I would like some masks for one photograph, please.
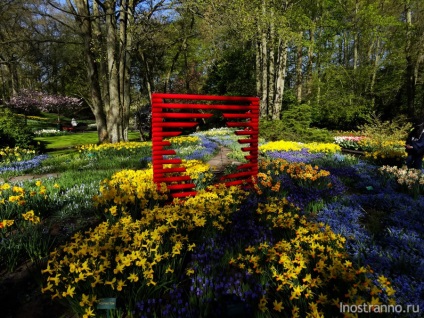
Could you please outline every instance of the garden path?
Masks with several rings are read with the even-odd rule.
[[[220,150],[218,154],[207,162],[210,166],[213,172],[219,173],[224,171],[225,167],[231,164],[233,164],[238,165],[242,163],[236,161],[232,159],[227,156],[232,150],[226,147],[220,146]]]
[[[10,178],[5,180],[5,179],[0,178],[0,184],[5,182],[12,183],[23,181],[39,179],[46,178],[56,178],[60,175],[57,173],[49,173],[47,174],[43,174],[31,175],[33,174],[19,176],[13,177]]]

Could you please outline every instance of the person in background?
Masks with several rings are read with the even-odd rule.
[[[78,124],[76,120],[74,119],[76,118],[72,118],[71,121],[71,125],[74,127],[76,127]]]
[[[408,168],[422,169],[422,164],[424,153],[424,122],[421,118],[421,120],[415,120],[413,129],[409,134],[406,140],[405,149],[408,155],[406,160],[406,164]]]

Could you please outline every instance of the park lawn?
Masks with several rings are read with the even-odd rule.
[[[36,137],[35,140],[40,142],[45,143],[47,151],[59,151],[67,149],[74,148],[77,146],[89,144],[98,144],[98,136],[97,131],[89,131],[91,132],[74,133],[70,133],[65,135],[57,136]],[[139,132],[129,132],[129,141],[140,141],[140,136]]]

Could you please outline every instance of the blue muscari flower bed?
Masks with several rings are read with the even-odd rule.
[[[2,167],[0,167],[0,174],[1,172],[10,171],[23,171],[31,169],[33,169],[39,166],[43,160],[44,160],[49,156],[44,154],[43,155],[39,155],[29,160],[14,162],[6,166]]]
[[[201,149],[197,150],[196,150],[191,154],[186,157],[187,160],[202,160],[203,158],[212,156],[218,148],[218,144],[210,139],[203,136],[198,136],[200,139]]]
[[[424,307],[424,195],[414,200],[410,195],[396,191],[396,184],[389,182],[384,183],[377,171],[378,167],[361,162],[351,168],[351,177],[355,182],[355,186],[351,190],[352,194],[345,194],[342,199],[329,204],[317,214],[317,221],[323,222],[330,225],[333,231],[347,237],[347,248],[350,254],[361,264],[371,266],[377,275],[385,275],[391,280],[396,291],[395,297],[398,304]],[[376,227],[369,228],[367,222],[373,213],[378,213],[374,222],[378,223]],[[336,170],[331,173],[338,175]]]

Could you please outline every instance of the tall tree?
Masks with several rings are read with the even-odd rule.
[[[91,0],[67,0],[67,9],[74,17],[77,23],[79,33],[84,41],[84,49],[87,66],[87,76],[91,94],[90,106],[95,116],[98,129],[99,141],[104,142],[108,141],[113,143],[128,139],[129,115],[130,104],[131,66],[131,53],[133,38],[134,15],[136,8],[144,1],[130,0],[107,0],[103,1]]]

